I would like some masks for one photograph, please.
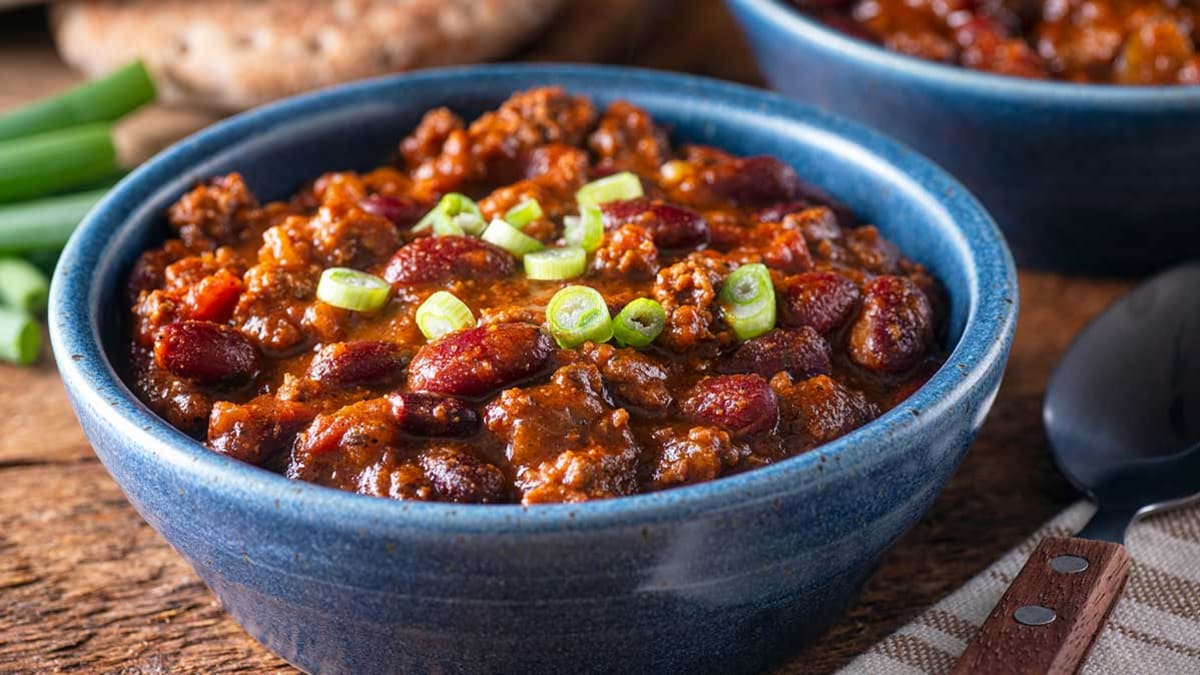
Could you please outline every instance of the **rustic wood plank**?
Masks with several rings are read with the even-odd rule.
[[[59,669],[127,673],[285,671],[290,669],[242,632],[178,555],[138,517],[97,462],[76,423],[51,362],[29,370],[0,365],[0,408],[7,416],[0,437],[0,672],[47,672]],[[1075,332],[1129,285],[1123,282],[1074,279],[1023,272],[1021,321],[1006,381],[985,428],[957,476],[921,523],[890,552],[850,613],[823,638],[778,672],[790,675],[830,672],[975,574],[1075,497],[1048,459],[1040,421],[1041,397],[1051,369]],[[679,0],[649,44],[636,49],[618,44],[612,58],[640,65],[683,70],[755,83],[758,75],[720,0]],[[62,87],[76,79],[56,59],[35,13],[0,18],[0,109]],[[189,125],[205,123],[198,113],[154,109],[121,126],[135,152],[147,153]]]

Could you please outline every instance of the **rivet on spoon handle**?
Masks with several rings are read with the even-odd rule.
[[[1130,561],[1127,551],[1120,544],[1074,538],[1050,537],[1041,542],[986,620],[975,639],[970,643],[953,670],[954,675],[980,674],[1069,675],[1078,670],[1116,603],[1127,579]]]

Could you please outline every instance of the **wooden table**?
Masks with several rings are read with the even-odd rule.
[[[38,368],[22,369],[0,365],[0,410],[6,415],[0,437],[0,673],[74,669],[131,672],[258,672],[291,669],[243,633],[181,558],[140,519],[96,460],[71,411],[49,355]],[[786,674],[830,672],[960,585],[1076,497],[1048,460],[1040,417],[1041,400],[1050,371],[1076,330],[1129,286],[1124,282],[1064,278],[1049,274],[1021,272],[1021,319],[1005,383],[982,433],[962,467],[928,515],[889,553],[852,611],[822,639],[778,671]],[[609,60],[692,72],[755,83],[759,75],[718,0],[679,0],[674,14],[644,43],[615,42]],[[0,16],[0,110],[71,83],[76,77],[56,60],[38,13]],[[151,110],[122,126],[126,155],[141,156],[182,132],[212,120],[203,113]],[[580,55],[545,47],[534,57]]]

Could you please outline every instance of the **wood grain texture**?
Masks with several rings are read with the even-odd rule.
[[[954,667],[953,675],[1071,675],[1078,670],[1115,605],[1128,578],[1131,559],[1124,546],[1115,543],[1074,538],[1048,537],[1039,544]],[[1054,611],[1054,619],[1045,625],[1027,625],[1015,619],[1015,612],[1026,606],[1036,606]],[[1076,573],[1054,571],[1052,561],[1059,556],[1074,556],[1087,561],[1087,569]]]
[[[6,422],[0,429],[0,672],[234,673],[290,671],[288,666],[259,646],[233,622],[182,559],[138,517],[94,457],[75,420],[52,363],[45,359],[38,368],[21,369],[0,365],[0,407]],[[1049,461],[1040,419],[1041,398],[1051,369],[1077,330],[1129,286],[1126,282],[1075,279],[1025,272],[1021,276],[1022,309],[1017,335],[1004,385],[985,426],[961,468],[925,518],[890,551],[848,615],[821,639],[777,671],[781,675],[825,673],[835,670],[973,576],[1076,497]],[[720,0],[677,0],[674,11],[644,46],[618,45],[613,58],[636,65],[676,69],[756,84],[758,75]],[[0,16],[0,110],[62,87],[76,78],[55,58],[37,13]],[[203,115],[153,108],[122,124],[121,130],[143,154],[166,141],[181,117],[196,125]]]

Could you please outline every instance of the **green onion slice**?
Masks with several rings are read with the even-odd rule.
[[[648,347],[664,329],[666,316],[664,309],[657,301],[647,298],[638,298],[629,303],[618,313],[613,322],[613,334],[619,345],[640,348]]]
[[[604,230],[602,214],[598,206],[582,206],[578,217],[568,216],[564,218],[564,239],[568,244],[579,247],[586,251],[594,251],[600,244],[603,238]]]
[[[515,227],[519,229],[523,228],[530,223],[543,217],[544,213],[540,203],[535,199],[530,198],[508,210],[504,216],[504,220]]]
[[[371,274],[348,268],[327,268],[322,274],[317,289],[317,299],[334,306],[353,311],[372,311],[383,307],[388,301],[390,286],[385,280]]]
[[[587,261],[587,254],[583,249],[575,247],[551,249],[530,253],[524,256],[524,267],[526,275],[529,279],[540,280],[562,280],[574,278],[582,275],[586,269]]]
[[[35,320],[25,312],[0,307],[0,360],[20,365],[28,365],[37,360],[41,349],[42,339],[40,330]]]
[[[416,323],[425,337],[432,341],[450,333],[474,327],[476,320],[469,307],[454,295],[446,291],[438,291],[427,298],[418,308],[415,315]]]
[[[483,215],[475,201],[465,195],[458,193],[448,193],[442,197],[434,208],[422,217],[412,229],[415,233],[431,229],[437,236],[469,234],[477,235],[483,230],[485,223]]]
[[[762,263],[742,265],[726,278],[721,287],[718,299],[724,318],[739,340],[746,340],[761,335],[769,331],[776,325],[776,306],[775,293],[768,270]]]
[[[541,242],[525,234],[504,220],[496,218],[492,221],[483,232],[481,236],[483,240],[493,244],[509,252],[519,259],[523,258],[525,254],[541,250],[545,247]]]
[[[613,337],[613,325],[607,305],[602,295],[594,289],[586,286],[572,285],[561,289],[551,298],[546,311],[547,322],[551,333],[561,348],[573,349],[588,341],[602,344]]]
[[[579,188],[576,194],[576,201],[581,206],[594,206],[613,201],[620,201],[642,197],[644,193],[640,179],[637,175],[631,172],[621,172],[591,182]]]

